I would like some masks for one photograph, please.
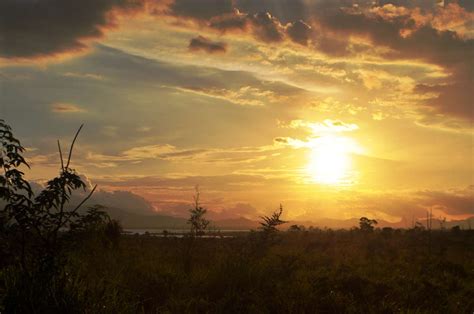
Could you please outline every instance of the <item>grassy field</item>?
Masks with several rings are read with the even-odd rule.
[[[63,266],[54,287],[46,287],[38,280],[27,288],[37,292],[38,299],[33,296],[12,307],[11,302],[19,302],[19,298],[25,298],[25,291],[20,291],[13,272],[5,267],[1,273],[4,307],[27,311],[31,309],[40,312],[115,313],[374,313],[471,313],[474,309],[474,231],[376,230],[370,233],[356,229],[343,231],[322,230],[279,232],[271,236],[263,236],[261,232],[253,232],[232,238],[161,238],[142,235],[123,235],[113,241],[97,235],[84,235],[68,248]]]

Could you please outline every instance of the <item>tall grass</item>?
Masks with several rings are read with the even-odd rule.
[[[190,238],[158,238],[147,236],[122,236],[115,246],[102,239],[100,235],[83,237],[66,253],[67,259],[58,281],[48,286],[39,281],[33,281],[27,290],[32,294],[25,295],[23,286],[18,286],[15,272],[7,268],[2,270],[0,277],[3,291],[29,302],[29,307],[17,304],[18,313],[33,309],[64,310],[83,313],[349,313],[371,312],[375,313],[416,312],[470,313],[474,308],[474,233],[470,231],[453,232],[431,231],[432,245],[430,255],[426,245],[429,237],[426,231],[376,231],[372,233],[365,233],[358,230],[346,231],[316,230],[278,233],[271,242],[255,233],[233,238],[212,239],[192,238],[192,250],[189,252]],[[42,302],[32,296],[35,289],[49,289],[50,300],[57,300],[52,304],[39,306],[32,303]],[[9,300],[3,299],[4,305],[9,305]]]

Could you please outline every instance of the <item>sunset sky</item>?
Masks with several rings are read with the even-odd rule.
[[[347,219],[364,215],[393,222],[424,217],[429,208],[437,218],[462,219],[474,215],[474,135],[473,131],[474,67],[474,1],[402,0],[385,1],[299,0],[3,0],[0,4],[0,117],[9,123],[28,151],[27,155],[32,169],[28,174],[29,179],[40,183],[58,173],[59,167],[56,139],[67,146],[80,124],[85,124],[74,153],[73,167],[101,189],[104,195],[138,199],[127,193],[109,193],[113,191],[130,191],[145,198],[155,211],[186,216],[196,184],[200,186],[203,202],[213,218],[254,217],[271,212],[283,203],[286,218],[294,220]]]

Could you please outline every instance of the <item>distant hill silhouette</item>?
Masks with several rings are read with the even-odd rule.
[[[106,210],[113,219],[119,220],[125,229],[188,229],[187,218],[169,216],[171,215],[133,213],[128,210],[125,210],[114,207],[109,207]],[[321,218],[313,221],[291,221],[287,224],[283,226],[283,230],[293,224],[302,225],[306,227],[312,226],[320,228],[343,229],[348,229],[359,226],[359,218],[354,218],[345,220],[325,218]],[[238,218],[215,220],[210,223],[213,228],[227,230],[247,230],[256,229],[260,226],[258,221],[242,217]],[[393,223],[382,220],[378,220],[377,227],[408,228],[413,227],[405,221]],[[469,219],[464,220],[448,221],[444,223],[444,228],[449,229],[454,226],[458,225],[465,229],[469,228]],[[440,221],[434,218],[433,223],[433,228],[436,229],[440,228]],[[472,228],[474,226],[474,216],[470,218]],[[419,220],[423,225],[425,221]]]
[[[148,215],[136,213],[132,213],[128,211],[121,209],[113,207],[109,207],[105,209],[112,219],[120,221],[123,227],[127,229],[182,229],[190,227],[186,224],[187,219],[183,218],[157,214],[148,214]]]

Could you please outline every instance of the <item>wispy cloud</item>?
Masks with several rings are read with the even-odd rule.
[[[70,103],[66,103],[58,102],[60,103],[55,103],[51,105],[51,110],[56,113],[76,113],[85,112],[85,109],[84,109],[77,105]]]

